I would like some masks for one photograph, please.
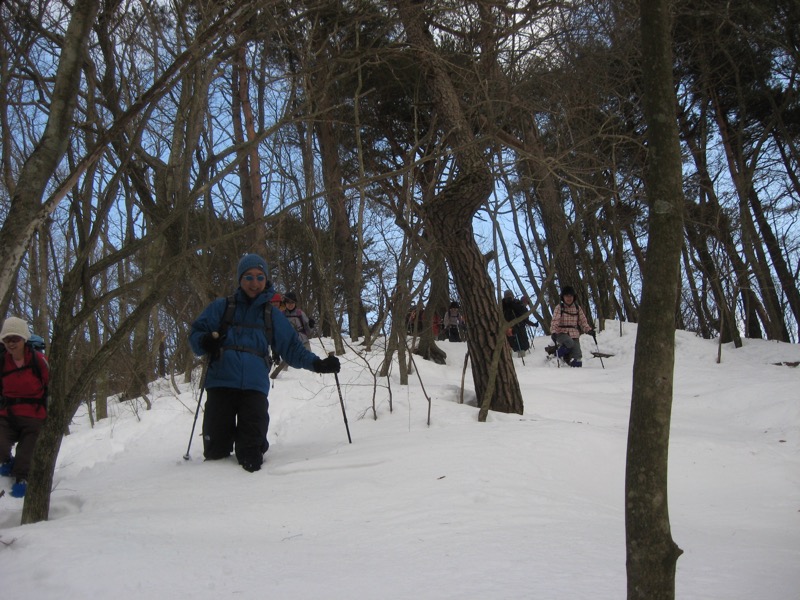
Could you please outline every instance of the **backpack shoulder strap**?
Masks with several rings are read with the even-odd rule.
[[[42,399],[42,402],[46,408],[49,395],[48,385],[45,384],[39,360],[46,360],[44,356],[37,350],[32,348],[32,357],[31,366],[33,374],[41,381],[44,391]]]
[[[32,354],[31,367],[32,371],[37,378],[41,381],[43,381],[42,373],[41,368],[39,364],[39,358],[38,356],[39,352],[30,346]]]
[[[220,324],[218,330],[221,339],[225,335],[232,324],[236,308],[236,299],[235,295],[231,295],[226,298],[226,307]]]
[[[222,338],[233,323],[234,316],[236,308],[236,299],[235,295],[231,295],[226,298],[226,306],[218,331]],[[264,326],[266,337],[270,347],[274,347],[274,332],[272,318],[272,305],[269,303],[264,303]]]
[[[42,398],[36,400],[36,403],[42,403],[46,408],[49,393],[47,384],[45,384],[43,375],[39,360],[46,360],[42,353],[29,346],[32,352],[31,363],[20,368],[16,368],[9,371],[0,371],[0,397],[3,392],[3,380],[6,375],[24,370],[30,368],[33,374],[42,384],[44,392]],[[3,347],[0,351],[0,370],[5,366],[5,357],[7,350]]]
[[[272,317],[272,307],[271,303],[267,302],[264,306],[264,326],[266,338],[271,348],[275,347],[274,333]]]

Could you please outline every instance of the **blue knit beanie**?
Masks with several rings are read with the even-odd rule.
[[[246,254],[240,259],[237,270],[237,282],[240,282],[244,273],[253,268],[259,269],[268,277],[268,268],[265,260],[256,254]]]

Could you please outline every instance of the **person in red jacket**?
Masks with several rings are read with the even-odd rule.
[[[35,444],[47,413],[46,408],[47,387],[49,379],[49,366],[43,355],[26,345],[31,336],[27,323],[18,317],[10,317],[3,323],[0,338],[5,349],[0,355],[2,370],[0,377],[0,449],[0,475],[10,476],[16,480],[10,492],[13,497],[24,497],[27,487],[27,478]],[[16,443],[16,452],[12,458],[11,450]]]

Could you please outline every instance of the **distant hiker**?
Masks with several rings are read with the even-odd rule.
[[[0,336],[3,346],[0,352],[0,364],[2,368],[0,381],[0,475],[15,478],[10,494],[15,497],[24,497],[27,489],[27,479],[35,444],[47,414],[46,406],[49,377],[49,366],[43,355],[28,343],[31,337],[27,323],[22,319],[10,316],[3,324]],[[12,457],[11,450],[16,443],[16,451]]]
[[[289,292],[283,296],[284,307],[283,313],[292,325],[306,348],[310,350],[310,345],[309,338],[313,336],[313,333],[309,318],[297,305],[297,295],[293,292]]]
[[[526,327],[528,325],[534,326],[532,322],[527,318],[509,328],[506,332],[507,340],[511,348],[518,356],[522,357],[531,349]],[[502,302],[502,308],[504,317],[507,322],[511,322],[528,313],[528,310],[523,302],[515,298],[513,294],[510,290],[505,290]]]
[[[582,353],[579,338],[582,333],[594,335],[594,329],[590,326],[582,309],[575,304],[575,289],[570,286],[565,286],[560,295],[561,303],[554,309],[551,325],[551,337],[558,347],[556,352],[557,356],[565,361],[572,367],[582,367]]]
[[[418,319],[418,308],[415,306],[411,306],[408,311],[406,317],[406,330],[408,335],[413,335],[415,332],[415,327],[417,323]]]
[[[445,314],[443,321],[444,329],[447,335],[447,339],[451,342],[462,342],[461,333],[465,326],[464,320],[460,313],[460,306],[458,302],[454,301],[451,302],[448,310]]]
[[[283,297],[283,314],[290,322],[305,348],[310,351],[310,343],[309,339],[313,334],[312,326],[310,320],[304,312],[297,307],[297,295],[293,292],[288,292]],[[281,371],[291,365],[286,361],[282,359],[270,376],[271,379],[275,379]]]
[[[413,306],[410,308],[406,318],[407,333],[410,335],[420,335],[421,332],[424,326],[425,318],[425,306],[421,301],[417,306]]]
[[[237,270],[238,290],[229,298],[219,298],[209,304],[193,324],[189,339],[193,350],[199,356],[207,355],[210,359],[205,385],[207,397],[202,428],[205,460],[216,460],[228,457],[233,450],[239,463],[248,472],[259,471],[263,462],[263,456],[269,446],[267,435],[269,424],[269,392],[270,346],[274,347],[283,359],[293,367],[306,369],[318,373],[338,373],[341,366],[337,357],[321,359],[305,348],[283,313],[270,305],[274,290],[269,280],[266,262],[257,254],[246,254],[239,262]],[[229,324],[226,318],[232,303],[233,308]]]
[[[283,311],[284,307],[283,302],[283,297],[280,293],[276,292],[272,296],[270,300],[271,305],[279,310]]]

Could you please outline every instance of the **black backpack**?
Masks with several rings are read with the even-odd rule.
[[[237,299],[235,295],[231,295],[226,298],[226,307],[218,330],[220,338],[224,338],[230,326],[234,324],[234,317]],[[268,302],[264,304],[264,330],[270,349],[274,349],[275,344],[272,317],[272,305]],[[263,354],[254,349],[241,346],[223,345],[222,350],[228,349],[255,354],[263,358],[267,363],[269,368],[271,362],[269,351],[265,354]]]
[[[43,375],[39,363],[39,359],[47,361],[42,352],[45,347],[44,340],[39,336],[33,335],[30,339],[25,342],[25,346],[31,350],[33,354],[31,363],[20,368],[15,368],[8,371],[2,371],[0,374],[0,404],[4,407],[14,404],[26,403],[37,404],[41,404],[46,407],[48,398],[48,389],[44,382]],[[5,398],[3,395],[3,380],[7,375],[30,368],[35,376],[42,382],[44,390],[43,398]],[[7,350],[4,344],[0,343],[0,368],[5,367],[5,357]]]

